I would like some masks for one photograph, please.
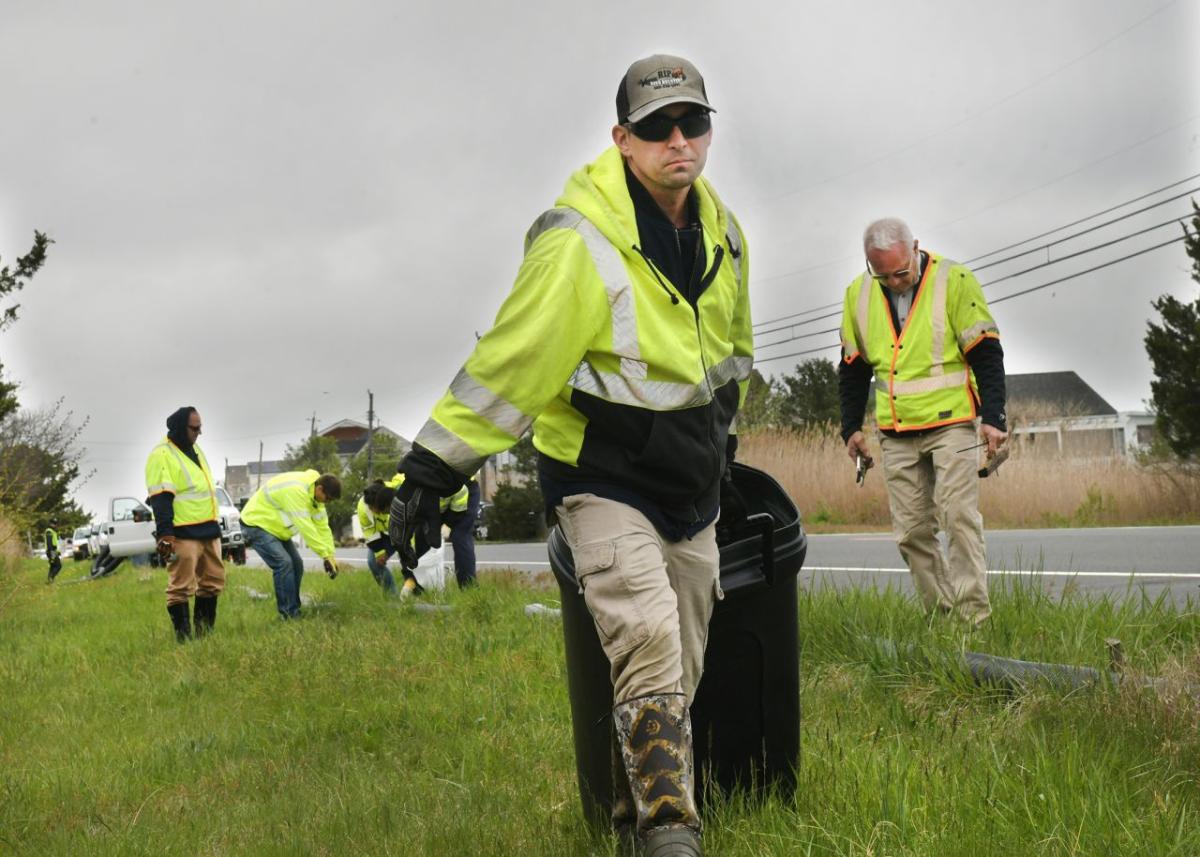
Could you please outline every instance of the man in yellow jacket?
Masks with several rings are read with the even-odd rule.
[[[715,523],[732,483],[723,478],[735,447],[733,424],[752,368],[752,342],[745,242],[739,225],[702,174],[712,136],[711,106],[700,72],[687,59],[659,54],[633,63],[619,82],[611,148],[571,176],[555,207],[538,218],[526,236],[526,252],[512,292],[422,429],[403,465],[406,477],[391,508],[391,529],[405,565],[416,562],[408,546],[411,534],[424,531],[433,546],[440,543],[438,499],[461,487],[489,456],[514,445],[532,423],[542,495],[571,547],[579,584],[610,664],[614,693],[613,726],[616,735],[614,826],[636,831],[648,855],[700,855],[700,822],[694,798],[689,707],[700,678],[709,620],[720,589]]]
[[[284,619],[298,618],[301,611],[300,589],[304,571],[303,562],[291,537],[301,535],[308,547],[322,559],[325,571],[333,579],[337,573],[333,537],[329,527],[325,503],[340,498],[342,486],[337,476],[310,470],[281,473],[270,480],[252,495],[241,513],[242,529],[246,544],[254,549],[272,571],[278,611]]]
[[[405,600],[423,591],[412,570],[401,565],[404,584],[398,591],[393,576],[386,563],[396,550],[389,536],[390,508],[396,490],[404,481],[404,474],[398,473],[386,481],[377,479],[367,486],[356,507],[356,512],[367,549],[367,567],[387,595],[397,595]],[[454,496],[441,498],[442,522],[453,529],[468,516],[469,496],[468,488],[464,486]],[[459,578],[460,589],[474,582],[473,572],[468,583]],[[457,572],[458,554],[455,558]]]
[[[186,406],[178,409],[167,418],[168,433],[151,452],[146,462],[145,478],[150,505],[154,514],[158,555],[168,569],[167,608],[178,642],[191,638],[193,620],[196,636],[212,631],[216,619],[218,598],[225,585],[225,573],[221,553],[221,529],[214,481],[206,459],[197,442],[202,429],[201,417],[194,407]],[[193,617],[189,617],[189,599],[195,598]]]
[[[920,248],[907,224],[895,217],[870,223],[863,236],[867,267],[847,288],[842,319],[842,358],[839,375],[843,439],[849,456],[869,468],[874,463],[862,428],[873,375],[886,484],[896,540],[926,608],[980,623],[989,616],[982,517],[979,511],[978,450],[984,446],[990,459],[1007,439],[1003,353],[998,330],[975,277],[966,266]],[[949,535],[948,557],[936,538],[940,525]]]

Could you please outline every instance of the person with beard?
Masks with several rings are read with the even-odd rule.
[[[168,568],[167,607],[178,642],[184,642],[192,636],[194,623],[196,637],[209,633],[215,624],[218,598],[225,585],[225,572],[221,555],[221,534],[215,484],[206,458],[196,443],[202,429],[201,416],[194,407],[186,406],[178,409],[167,418],[168,435],[150,452],[145,468],[148,499],[154,514],[158,556]],[[189,617],[189,600],[195,597],[194,614]]]

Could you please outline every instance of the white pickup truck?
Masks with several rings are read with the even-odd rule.
[[[100,524],[91,572],[92,578],[110,575],[126,557],[149,553],[151,564],[159,564],[155,548],[153,513],[146,503],[133,497],[111,497],[108,503],[106,520]],[[238,566],[246,563],[246,549],[238,512],[223,487],[216,486],[223,558],[232,559]]]
[[[114,497],[109,500],[106,519],[100,524],[97,539],[97,549],[91,566],[91,578],[103,577],[113,573],[125,558],[140,554],[153,554],[155,550],[154,522],[150,508],[140,500],[130,497]]]

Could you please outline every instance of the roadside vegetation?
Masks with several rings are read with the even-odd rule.
[[[980,505],[987,528],[1014,528],[1200,524],[1200,469],[1170,458],[1148,458],[1138,461],[1109,457],[1067,459],[1033,454],[1014,444],[1012,456],[994,476],[982,481]],[[856,529],[890,529],[891,525],[880,456],[861,489],[855,485],[855,470],[834,427],[817,426],[810,429],[792,430],[767,429],[746,433],[739,443],[738,459],[772,473],[803,511],[806,529],[811,533]]]
[[[73,584],[87,568],[68,562],[56,585],[45,586],[43,564],[25,559],[0,574],[0,854],[166,855],[171,854],[616,855],[615,841],[583,831],[576,785],[560,622],[523,613],[526,603],[556,603],[558,589],[543,578],[489,573],[475,591],[440,596],[451,611],[423,612],[383,600],[368,573],[305,577],[304,589],[326,605],[287,625],[248,591],[271,592],[268,572],[232,566],[214,637],[176,646],[162,605],[163,571],[125,568],[109,579]],[[803,759],[795,797],[756,804],[736,797],[708,810],[707,846],[713,855],[1181,855],[1200,854],[1200,712],[1186,685],[1200,680],[1200,605],[1130,597],[1119,601],[1050,600],[1032,581],[993,589],[993,620],[969,636],[953,622],[926,623],[913,601],[896,592],[818,590],[801,592]],[[1167,677],[1162,692],[1107,687],[1075,692],[1040,686],[1017,691],[975,686],[956,665],[960,650],[1105,668],[1108,637],[1121,638],[1129,671]]]

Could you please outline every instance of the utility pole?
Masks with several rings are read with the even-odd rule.
[[[315,425],[316,421],[316,415],[314,410],[311,418],[310,427],[310,437],[315,437],[316,433]]]
[[[263,443],[260,439],[260,447],[258,459],[257,479],[256,490],[261,489],[262,481],[263,457]]]
[[[373,480],[373,445],[374,423],[373,398],[373,392],[368,389],[369,404],[368,417],[367,458],[366,483],[370,484]]]

